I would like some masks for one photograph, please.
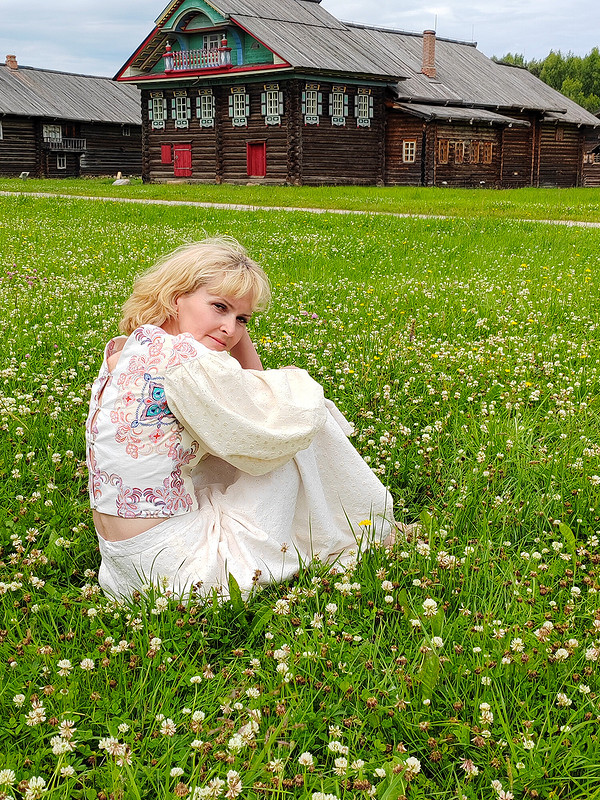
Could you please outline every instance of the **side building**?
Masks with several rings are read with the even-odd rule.
[[[135,83],[142,91],[143,139],[143,178],[149,181],[185,180],[199,182],[517,187],[522,186],[576,186],[584,182],[584,161],[589,159],[586,143],[598,125],[598,119],[524,70],[491,61],[472,44],[437,37],[433,31],[416,34],[341,22],[312,0],[172,0],[155,22],[155,27],[114,78],[121,83]]]
[[[112,79],[18,66],[15,56],[7,56],[4,64],[0,64],[0,176],[14,177],[26,172],[32,177],[50,178],[111,175],[119,171],[126,175],[141,175],[142,132],[139,90],[134,86],[115,84]]]

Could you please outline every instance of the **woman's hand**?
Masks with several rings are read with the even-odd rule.
[[[244,369],[263,370],[263,367],[257,352],[247,330],[245,330],[239,342],[231,349],[230,353],[240,364]]]

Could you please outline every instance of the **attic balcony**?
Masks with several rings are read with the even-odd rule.
[[[227,45],[227,40],[223,39],[219,47],[185,50],[173,52],[169,43],[166,47],[166,51],[163,56],[165,69],[165,73],[202,70],[203,69],[222,69],[231,67],[231,49]]]
[[[48,137],[43,139],[43,148],[55,151],[81,152],[87,149],[86,139],[80,138],[50,138]]]

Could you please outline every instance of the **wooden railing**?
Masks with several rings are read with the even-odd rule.
[[[43,143],[44,148],[52,150],[69,151],[86,151],[86,139],[80,138],[44,138]]]
[[[217,48],[201,49],[196,49],[172,52],[173,66],[173,71],[192,70],[215,68],[231,65],[230,48],[218,47]]]

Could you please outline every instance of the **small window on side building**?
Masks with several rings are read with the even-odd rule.
[[[454,160],[456,164],[460,164],[464,163],[465,146],[463,141],[456,141],[454,144]]]
[[[58,154],[57,157],[57,169],[60,170],[66,170],[67,164],[67,159],[65,154]]]
[[[443,164],[447,164],[449,159],[449,140],[441,139],[438,142],[438,163]]]
[[[403,142],[402,159],[404,163],[414,163],[416,160],[416,140],[404,140]]]

